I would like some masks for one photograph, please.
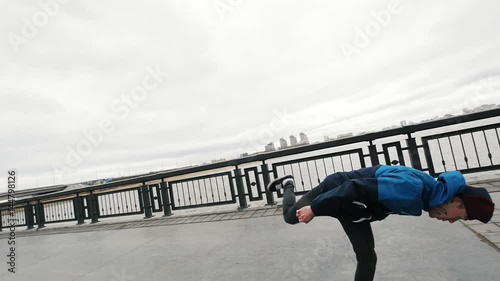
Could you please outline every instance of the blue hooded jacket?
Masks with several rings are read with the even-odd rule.
[[[431,176],[421,171],[415,169],[402,166],[381,166],[376,172],[375,176],[378,183],[378,201],[395,213],[405,215],[421,216],[422,210],[428,211],[434,207],[441,205],[447,202],[457,194],[461,193],[465,187],[465,180],[463,176],[460,172],[455,171],[443,173],[436,180]]]
[[[369,206],[382,206],[389,213],[404,215],[421,216],[422,210],[428,211],[434,207],[444,204],[457,194],[461,193],[465,187],[465,179],[460,172],[454,171],[441,174],[437,180],[425,173],[414,168],[402,166],[386,166],[382,165],[346,173],[336,173],[324,179],[325,191],[313,200],[311,207],[315,215],[328,215],[338,217],[343,212],[343,208],[350,205],[354,202],[359,205],[361,203]]]

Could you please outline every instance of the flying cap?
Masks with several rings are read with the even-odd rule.
[[[476,219],[484,223],[488,223],[491,219],[493,215],[495,205],[486,189],[479,187],[474,187],[466,186],[463,192],[459,196],[463,201],[467,214],[467,219],[470,220]]]

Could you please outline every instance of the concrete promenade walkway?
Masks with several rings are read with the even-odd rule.
[[[170,217],[163,217],[159,214],[151,219],[143,219],[139,216],[102,221],[96,224],[86,224],[78,226],[71,224],[50,225],[42,230],[19,230],[16,234],[16,274],[9,273],[6,261],[9,248],[6,231],[0,232],[0,280],[45,280],[139,281],[170,280],[174,281],[213,280],[353,280],[355,264],[350,244],[339,223],[335,219],[320,217],[315,219],[308,225],[289,226],[283,222],[280,207],[255,206],[243,211],[226,210],[220,211],[177,213]],[[429,219],[425,216],[419,217],[390,216],[387,220],[373,224],[377,251],[379,258],[376,280],[448,280],[452,281],[481,280],[500,280],[500,210],[496,211],[492,222],[486,225],[467,222],[451,224]],[[500,179],[480,183],[489,190],[498,208],[500,204]]]

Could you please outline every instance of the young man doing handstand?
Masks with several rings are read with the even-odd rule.
[[[272,191],[283,188],[283,213],[284,219],[288,224],[308,223],[316,216],[329,216],[337,218],[340,222],[350,241],[356,254],[357,266],[354,281],[372,281],[375,274],[377,259],[374,247],[374,239],[370,222],[383,220],[391,214],[418,216],[422,215],[422,210],[428,212],[430,217],[452,223],[460,219],[467,220],[475,219],[487,224],[493,215],[494,204],[485,188],[477,188],[466,185],[463,175],[456,171],[443,173],[436,179],[421,171],[406,166],[378,166],[347,172],[339,172],[328,176],[316,187],[307,193],[297,202],[294,193],[295,184],[292,176],[285,176],[272,181],[267,188]]]

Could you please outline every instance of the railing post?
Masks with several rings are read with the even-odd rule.
[[[369,141],[370,145],[368,146],[370,157],[371,162],[372,166],[375,166],[380,164],[379,160],[378,153],[376,146],[377,145],[374,145],[372,141]]]
[[[249,207],[249,205],[247,203],[246,196],[244,191],[244,187],[243,183],[241,170],[236,166],[234,173],[236,184],[236,185],[238,192],[238,196],[240,207],[237,209],[244,209]]]
[[[148,187],[144,182],[143,185],[141,188],[142,192],[142,196],[144,205],[145,218],[152,218],[153,216],[152,211],[152,207],[150,199],[150,192]]]
[[[2,219],[2,211],[0,208],[0,231],[1,233],[3,228]]]
[[[264,160],[263,163],[261,166],[262,173],[264,182],[267,205],[276,205],[277,203],[278,202],[274,201],[274,196],[267,188],[268,184],[270,183],[270,179],[268,165],[267,165]]]
[[[86,196],[88,210],[92,225],[94,223],[96,223],[100,221],[98,219],[99,215],[99,208],[97,200],[97,196],[91,192],[90,193],[87,197]]]
[[[429,146],[428,141],[424,139],[423,140],[423,145],[425,158],[429,173],[432,177],[437,177],[437,174],[436,174],[433,161]]]
[[[27,228],[28,230],[34,228],[34,220],[33,205],[31,205],[28,201],[27,204],[25,207],[25,213]]]
[[[412,167],[419,170],[422,170],[422,167],[420,157],[418,151],[416,140],[415,138],[411,137],[411,134],[408,134],[407,145],[410,157]]]
[[[76,197],[73,200],[73,202],[75,217],[77,221],[77,225],[80,225],[84,223],[85,215],[83,200],[83,197],[80,197],[78,193]]]
[[[164,216],[171,216],[172,214],[171,206],[168,191],[168,187],[166,182],[162,179],[162,181],[160,184],[161,195],[163,204]]]
[[[39,201],[37,201],[36,208],[36,215],[37,219],[38,229],[45,227],[45,216],[43,203]]]

